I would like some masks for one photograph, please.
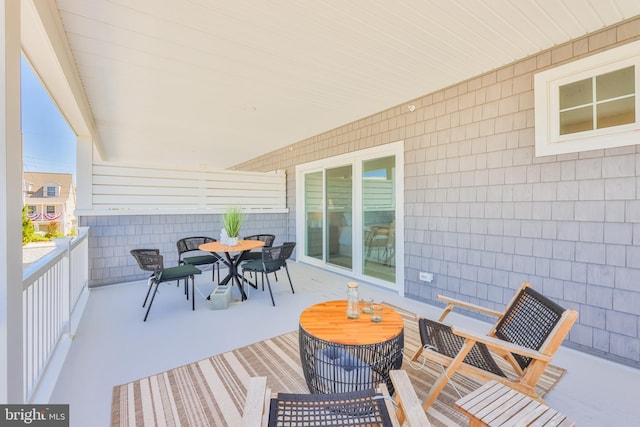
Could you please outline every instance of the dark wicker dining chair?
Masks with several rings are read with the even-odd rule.
[[[272,247],[275,240],[276,236],[272,234],[256,234],[243,237],[243,240],[259,240],[265,243],[263,247]],[[262,247],[258,250],[251,251],[242,253],[242,261],[244,262],[260,260],[262,259]],[[276,273],[274,273],[275,278],[277,279]],[[264,278],[261,279],[264,280]]]
[[[195,237],[188,237],[178,240],[176,244],[177,246],[179,264],[187,264],[197,266],[212,265],[212,282],[215,278],[216,272],[216,267],[218,274],[218,285],[220,282],[220,278],[219,263],[221,262],[221,258],[216,253],[205,253],[199,249],[199,246],[205,243],[216,242],[217,240],[210,237],[199,236]]]
[[[264,273],[263,276],[262,287],[264,291],[264,279],[266,279],[273,306],[275,306],[272,290],[268,274],[277,272],[284,267],[289,280],[292,293],[296,293],[294,289],[288,269],[286,261],[290,258],[296,245],[296,242],[286,242],[281,246],[273,246],[269,248],[263,247],[260,260],[250,261],[242,265],[243,279],[246,272]]]
[[[148,316],[160,283],[185,280],[187,300],[189,299],[188,288],[188,279],[191,279],[192,291],[191,299],[192,301],[192,310],[195,310],[195,289],[194,276],[202,272],[194,266],[187,264],[174,267],[164,268],[163,261],[163,256],[159,254],[159,249],[135,249],[130,252],[142,270],[153,272],[148,280],[148,290],[143,305],[145,308],[150,294],[152,295],[144,317],[145,322]],[[152,294],[150,293],[154,289]]]
[[[259,240],[265,243],[264,247],[272,247],[275,240],[276,236],[272,234],[254,234],[256,235],[251,235],[243,237],[243,240]],[[260,260],[262,257],[261,250],[254,251],[246,252],[243,256],[243,260],[247,261]]]

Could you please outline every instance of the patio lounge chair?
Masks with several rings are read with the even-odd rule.
[[[267,426],[271,427],[286,426],[290,427],[305,426],[355,426],[359,425],[374,426],[402,426],[404,421],[410,427],[428,427],[430,424],[405,371],[395,370],[390,373],[396,391],[395,396],[396,408],[387,391],[386,385],[382,382],[377,390],[359,391],[337,394],[288,394],[282,393],[272,396],[270,389],[266,387],[266,377],[255,377],[251,378],[244,408],[242,423],[242,427],[256,427]]]
[[[536,384],[577,318],[579,313],[571,309],[565,309],[531,288],[529,282],[524,282],[503,313],[438,295],[439,300],[448,304],[438,321],[419,319],[419,328],[422,344],[411,360],[416,361],[424,350],[429,353],[428,358],[446,367],[442,375],[436,380],[423,405],[425,411],[429,408],[455,372],[477,377],[486,381],[495,380],[537,400],[543,402],[535,389]],[[497,317],[497,321],[487,336],[441,323],[444,319],[456,306]],[[508,361],[516,375],[503,371],[494,356],[501,357]]]

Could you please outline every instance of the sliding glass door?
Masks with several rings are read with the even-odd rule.
[[[306,243],[304,246],[304,255],[309,256],[323,261],[323,249],[324,211],[323,202],[324,198],[323,193],[323,172],[308,173],[304,177],[305,187],[304,194],[306,195],[304,204],[305,208],[305,233],[304,238]]]
[[[377,149],[354,153],[306,165],[300,165],[297,169],[297,179],[304,184],[298,187],[298,203],[303,213],[297,217],[298,236],[303,236],[304,242],[301,260],[347,274],[356,278],[361,277],[388,287],[396,287],[399,280],[398,255],[397,251],[399,231],[403,225],[400,199],[402,184],[398,179],[402,156],[402,144],[390,144],[389,150]]]
[[[326,169],[326,183],[325,181],[326,195],[325,204],[327,215],[326,239],[328,251],[327,254],[327,262],[343,268],[351,269],[353,264],[352,232],[353,186],[352,165]]]
[[[364,161],[362,171],[362,197],[363,219],[362,233],[363,271],[364,275],[378,278],[387,281],[395,281],[395,221],[396,217],[395,202],[395,156],[381,158]]]

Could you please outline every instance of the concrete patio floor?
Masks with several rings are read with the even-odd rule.
[[[289,266],[296,293],[292,294],[284,274],[274,286],[275,308],[271,304],[268,292],[252,290],[248,301],[240,302],[237,289],[233,290],[233,302],[227,310],[211,310],[204,296],[212,290],[210,270],[197,277],[196,310],[191,312],[191,304],[183,299],[183,290],[172,284],[162,284],[147,322],[143,322],[144,310],[141,306],[146,290],[146,280],[92,289],[85,311],[49,403],[70,403],[70,420],[73,427],[110,426],[112,387],[297,329],[299,315],[304,308],[322,301],[345,298],[347,278],[306,265],[290,262]],[[640,382],[640,370],[618,364],[574,350],[562,347],[552,362],[568,371],[546,398],[548,404],[574,419],[579,426],[640,425],[640,407],[637,403],[636,387]],[[433,317],[440,313],[440,308],[401,297],[394,292],[365,283],[360,283],[360,296],[390,303],[424,316]],[[488,324],[453,313],[448,318],[453,323],[483,331],[489,328]]]

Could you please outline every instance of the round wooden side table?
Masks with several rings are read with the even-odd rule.
[[[349,319],[346,315],[346,300],[336,300],[322,303],[309,307],[302,312],[299,322],[299,342],[301,362],[306,382],[311,393],[338,393],[375,388],[383,380],[392,394],[394,390],[389,375],[389,370],[398,369],[402,366],[402,351],[404,344],[404,320],[398,313],[388,306],[383,306],[381,322],[371,322],[369,314],[362,313],[358,319]]]

